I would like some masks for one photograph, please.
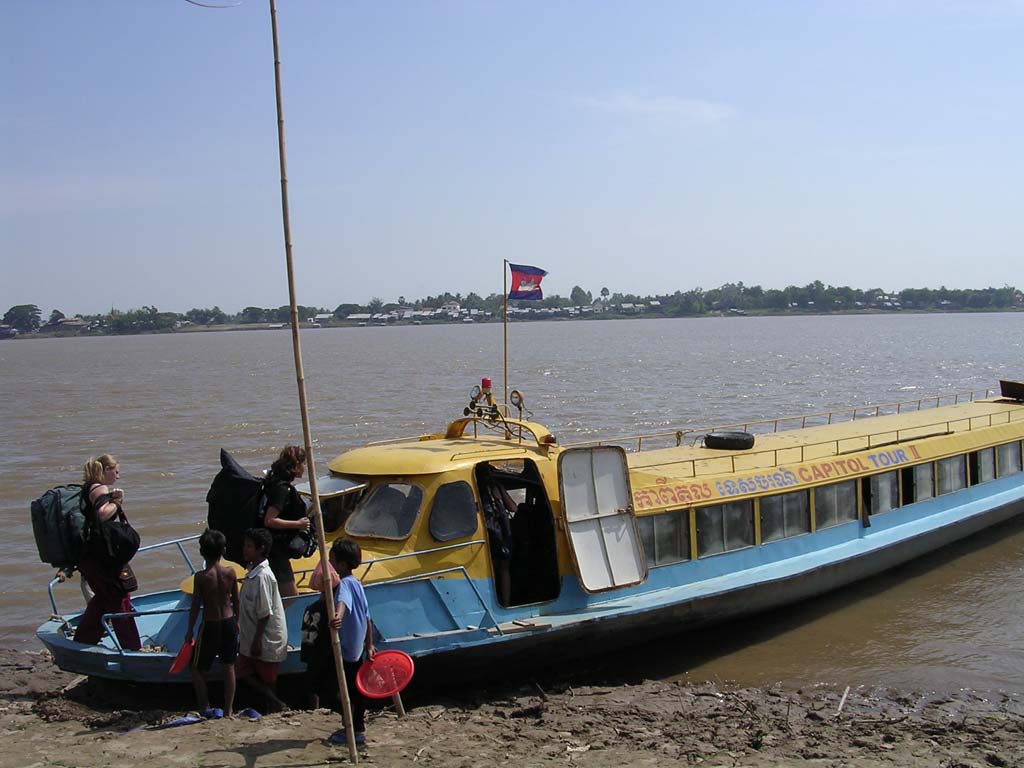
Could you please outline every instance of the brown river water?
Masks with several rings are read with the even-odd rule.
[[[205,493],[218,468],[218,449],[225,446],[252,472],[268,466],[283,445],[302,442],[290,332],[277,330],[124,337],[0,341],[0,414],[6,448],[0,456],[0,508],[7,534],[0,543],[0,645],[38,648],[32,632],[50,613],[45,586],[54,571],[38,561],[29,523],[29,503],[50,486],[80,480],[81,465],[87,457],[110,451],[120,459],[127,511],[147,544],[199,533],[205,517]],[[995,387],[999,378],[1024,379],[1024,313],[549,322],[513,324],[509,330],[509,384],[522,390],[534,419],[549,426],[563,443],[700,424],[742,421]],[[1024,587],[1024,523],[987,532],[878,578],[784,611],[656,644],[630,662],[644,675],[759,684],[779,680],[791,683],[882,684],[949,690],[964,687],[1024,691],[1024,626],[1018,610]],[[342,451],[367,441],[439,430],[465,407],[472,384],[489,374],[500,394],[502,382],[501,324],[307,330],[301,336],[318,467]],[[173,550],[135,561],[145,591],[176,584],[189,573]],[[57,589],[60,610],[69,611],[82,602],[74,584]]]

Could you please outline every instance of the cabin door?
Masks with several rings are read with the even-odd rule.
[[[559,481],[563,511],[575,565],[583,589],[590,594],[641,583],[647,579],[647,567],[635,521],[625,452],[618,446],[567,449],[559,457]]]

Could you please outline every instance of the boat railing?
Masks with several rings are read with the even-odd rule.
[[[483,538],[424,550],[419,550],[374,558],[363,562],[360,567],[365,568],[359,580],[365,582],[374,564],[378,563],[431,555],[438,553],[476,546],[483,546],[486,542]],[[308,586],[305,581],[305,577],[313,573],[317,566],[312,568],[293,570],[296,577],[304,577],[301,579],[297,578],[297,585],[302,586]],[[396,578],[405,578],[404,575]]]
[[[996,394],[995,390],[986,389],[930,396],[890,403],[848,407],[835,410],[757,420],[750,420],[732,423],[719,423],[637,435],[627,435],[563,444],[565,448],[586,446],[617,445],[638,452],[671,446],[681,447],[688,438],[693,445],[710,432],[732,430],[737,430],[759,434],[770,434],[813,426],[820,426],[846,422],[864,418],[918,411],[988,398]]]
[[[472,425],[472,440],[478,440],[482,429],[488,432],[503,434],[505,441],[514,439],[520,444],[527,442],[529,438],[540,447],[554,444],[555,440],[545,428],[540,425],[514,418],[507,413],[508,407],[504,406],[494,411],[494,415],[468,415],[450,423],[444,433],[430,433],[372,441],[365,445],[375,447],[415,441],[424,442],[441,439],[458,439],[466,436],[466,429]],[[456,454],[454,458],[458,458],[462,454]]]
[[[482,546],[488,542],[482,539],[477,539],[470,541],[423,550],[418,550],[411,552],[406,552],[374,558],[362,564],[366,567],[362,574],[361,581],[365,581],[374,565],[378,563],[393,561],[436,554],[441,552],[452,551],[465,548]]]
[[[365,585],[367,589],[386,585],[429,579],[447,574],[458,574],[468,583],[487,618],[500,634],[501,629],[475,583],[464,566],[452,566],[427,572],[404,574]],[[188,612],[189,608],[164,608],[160,609],[105,613],[101,616],[101,622],[107,635],[120,655],[125,653],[111,623],[114,619],[158,615],[168,615]],[[423,550],[375,558],[363,564],[366,568],[361,579],[366,580],[372,566],[376,563],[428,555],[475,546],[480,547],[487,543],[483,538],[472,541]],[[199,534],[140,547],[139,553],[173,546],[177,547],[192,575],[198,571],[182,545],[186,542],[198,539]],[[56,577],[47,584],[52,612],[51,619],[63,622],[66,628],[70,629],[70,625],[58,608],[55,592],[56,586],[62,582]],[[309,596],[305,594],[283,597],[282,602],[286,604]],[[295,570],[296,576],[307,577],[315,568]],[[458,622],[445,603],[446,609],[454,622]]]
[[[187,608],[166,608],[164,609],[108,613],[102,615],[101,621],[107,635],[112,641],[119,654],[124,655],[125,651],[121,645],[111,623],[114,619],[131,617],[133,619],[141,616],[162,615],[168,615],[178,613],[186,613],[191,609]]]
[[[191,608],[165,608],[149,610],[136,610],[125,612],[115,612],[103,614],[101,620],[104,628],[119,654],[123,655],[125,651],[121,645],[111,622],[115,619],[124,618],[135,618],[143,616],[170,615],[180,613],[188,613]],[[292,596],[282,597],[282,603],[288,603],[306,596],[304,595],[296,595]]]
[[[459,574],[468,584],[472,590],[484,614],[499,635],[504,633],[486,603],[477,586],[464,566],[454,566],[427,572],[407,575],[372,583],[366,585],[364,589],[369,590],[387,585],[407,583],[418,581],[428,580],[436,591],[438,586],[431,580],[435,577],[447,574]],[[459,626],[459,621],[451,611],[446,601],[440,600],[455,626]]]
[[[177,548],[189,570],[190,575],[196,574],[197,570],[184,548],[183,543],[200,538],[198,534],[139,547],[138,554],[173,546]],[[48,593],[51,604],[52,618],[63,620],[64,616],[58,608],[55,593],[55,586],[63,582],[58,578],[53,578],[48,584]]]
[[[895,445],[910,439],[922,439],[995,426],[1024,420],[1024,410],[974,416],[969,416],[926,424],[919,424],[903,429],[894,429],[860,435],[856,435],[812,443],[759,450],[746,450],[742,452],[704,458],[689,458],[672,461],[657,462],[658,467],[683,467],[683,478],[692,478],[778,467],[783,463],[802,463],[809,460]],[[689,474],[684,473],[688,464]]]
[[[371,582],[364,584],[367,590],[392,584],[397,584],[430,579],[447,574],[458,574],[468,583],[488,620],[501,633],[500,627],[475,583],[463,565],[443,568],[427,572],[420,572],[400,575],[379,581]],[[483,539],[477,539],[472,541],[423,550],[375,558],[364,564],[366,567],[360,580],[365,582],[374,564],[378,563],[436,554],[436,553],[472,547],[482,547],[488,543]],[[454,623],[458,624],[456,617],[452,615],[446,603],[442,601]]]

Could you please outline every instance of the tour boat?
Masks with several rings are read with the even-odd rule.
[[[878,573],[1024,512],[1024,384],[1002,381],[999,393],[971,393],[751,423],[693,428],[587,444],[561,445],[547,428],[524,417],[524,397],[513,389],[507,406],[496,402],[486,378],[443,432],[359,447],[335,458],[318,486],[329,541],[345,535],[361,544],[365,562],[356,572],[366,586],[378,648],[406,651],[420,664],[452,664],[464,670],[567,651],[574,655],[700,627],[813,597]],[[63,670],[102,677],[138,681],[172,681],[169,668],[182,643],[190,599],[191,578],[178,588],[134,597],[136,620],[146,647],[137,652],[122,650],[110,629],[99,645],[78,645],[70,638],[79,616],[58,611],[55,580],[49,585],[53,616],[37,633]],[[306,587],[317,556],[294,562],[301,594],[285,599],[290,649],[280,673],[300,673],[299,632],[303,608],[318,596]],[[512,501],[508,559],[494,562],[485,517],[485,481]],[[157,548],[177,547],[192,572],[196,547],[192,537],[143,548],[137,558]]]

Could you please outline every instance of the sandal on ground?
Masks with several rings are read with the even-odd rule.
[[[220,708],[210,707],[199,712],[200,716],[205,719],[220,719],[224,717],[224,711]]]
[[[347,746],[348,743],[346,730],[343,728],[336,731],[329,736],[327,740],[331,745],[338,746]],[[366,737],[365,733],[355,733],[355,741],[356,747],[365,747],[366,743]]]
[[[174,718],[158,723],[144,726],[144,730],[159,730],[189,725],[202,722],[201,718],[192,714]]]
[[[261,719],[260,713],[251,708],[246,708],[234,713],[236,717],[247,719],[251,721],[256,721]]]

